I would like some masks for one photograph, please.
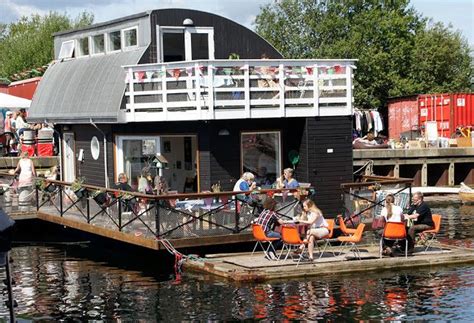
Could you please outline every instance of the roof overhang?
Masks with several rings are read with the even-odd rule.
[[[30,109],[28,119],[30,121],[65,123],[90,123],[91,117],[95,122],[108,123],[120,122],[120,110],[126,86],[123,65],[138,64],[146,49],[145,47],[136,50],[61,61],[56,62],[48,68],[35,93]]]

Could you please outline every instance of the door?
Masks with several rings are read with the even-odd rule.
[[[157,26],[158,57],[157,58],[158,62],[186,61],[193,60],[214,60],[214,31],[212,27],[163,27]]]
[[[67,182],[71,182],[75,180],[76,176],[75,169],[75,144],[74,133],[64,133],[63,136],[63,181]]]

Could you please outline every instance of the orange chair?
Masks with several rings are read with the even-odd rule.
[[[356,231],[356,229],[354,228],[347,228],[345,221],[342,215],[337,215],[339,226],[343,234],[347,236],[348,235],[353,235]]]
[[[356,257],[357,256],[361,261],[360,252],[360,251],[356,244],[360,242],[361,241],[365,225],[364,223],[360,223],[357,227],[355,233],[351,236],[340,236],[336,239],[342,244],[341,254],[345,246],[349,245],[350,247],[349,252],[352,251]]]
[[[426,247],[424,251],[427,251],[430,247],[433,242],[437,241],[437,237],[436,237],[440,230],[441,222],[441,215],[439,214],[432,214],[432,219],[434,223],[434,229],[431,229],[423,231],[419,233],[418,232],[418,236],[423,237],[429,236],[425,243],[426,243]]]
[[[287,253],[284,259],[285,261],[290,254],[292,249],[296,249],[303,245],[298,261],[297,266],[298,266],[307,251],[307,246],[308,242],[305,240],[301,240],[299,231],[297,227],[292,225],[282,225],[281,230],[283,245],[282,249],[279,256],[280,260],[285,249],[287,249]]]
[[[384,240],[398,241],[403,240],[405,241],[405,256],[407,259],[408,249],[408,243],[407,236],[406,227],[404,222],[387,222],[384,227],[383,233],[380,242],[380,247],[379,252],[380,258],[382,258],[383,244]]]
[[[328,224],[328,228],[329,232],[326,236],[321,238],[321,239],[315,241],[315,243],[318,248],[318,252],[320,253],[319,258],[319,259],[322,257],[328,246],[330,246],[331,242],[336,240],[331,238],[333,237],[333,234],[335,222],[334,219],[326,219],[326,221]],[[322,252],[317,243],[321,241],[324,241],[324,245],[322,250]],[[334,256],[334,251],[333,254]]]
[[[269,258],[268,253],[271,249],[276,255],[276,251],[273,246],[272,242],[280,239],[275,237],[274,238],[270,237],[267,237],[261,225],[259,224],[254,224],[256,223],[252,224],[252,231],[254,239],[257,241],[254,248],[252,252],[252,256],[253,255],[259,245],[261,247],[266,257]],[[268,243],[268,247],[266,249],[263,244],[264,243]]]

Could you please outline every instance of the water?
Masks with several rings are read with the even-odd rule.
[[[28,320],[116,320],[171,321],[194,320],[234,320],[253,319],[276,320],[292,319],[317,320],[468,320],[474,317],[474,265],[469,265],[401,271],[397,270],[355,275],[339,275],[251,284],[234,284],[210,276],[185,273],[180,278],[165,272],[156,275],[149,267],[130,270],[129,266],[113,264],[106,258],[89,257],[92,248],[81,245],[40,245],[16,246],[12,251],[12,270],[15,281],[14,294],[19,305],[16,309],[17,318]],[[432,210],[444,214],[441,241],[473,248],[474,228],[474,208],[450,206]],[[3,291],[0,303],[0,319],[8,319],[8,310],[3,303],[7,294]],[[2,270],[0,276],[5,277]]]

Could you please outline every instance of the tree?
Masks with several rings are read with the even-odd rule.
[[[93,15],[85,12],[81,13],[73,20],[65,14],[60,14],[55,12],[51,12],[45,16],[35,15],[28,17],[23,17],[18,21],[8,25],[0,24],[0,77],[8,77],[15,73],[48,64],[54,57],[53,33],[89,25],[93,22]]]
[[[344,1],[324,0],[283,0],[263,6],[260,13],[256,18],[256,31],[276,47],[285,57],[296,58],[347,58],[358,59],[354,83],[355,104],[359,107],[376,108],[384,105],[388,97],[435,91],[466,91],[470,84],[470,66],[466,67],[466,61],[469,61],[469,48],[466,41],[459,34],[439,24],[430,27],[427,20],[409,6],[409,0],[380,1],[376,0],[348,0]],[[428,44],[433,51],[435,46],[450,49],[449,55],[443,56],[443,51],[426,54],[424,50]],[[435,68],[436,73],[429,74]]]

